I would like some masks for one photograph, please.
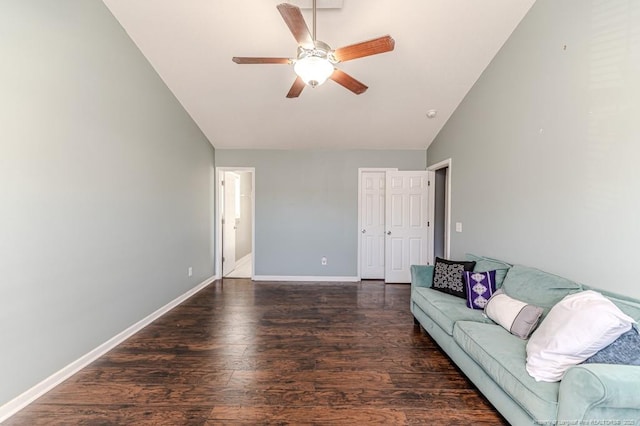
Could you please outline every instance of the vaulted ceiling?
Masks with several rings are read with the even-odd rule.
[[[284,98],[295,78],[292,65],[239,65],[232,62],[232,56],[258,56],[295,57],[297,44],[276,8],[282,0],[103,0],[170,89],[216,148],[287,149],[426,149],[436,135],[531,6],[535,0],[342,0],[342,8],[317,10],[317,38],[335,48],[389,34],[395,39],[395,51],[338,64],[340,68],[370,87],[363,95],[355,95],[332,81],[316,88],[306,87],[298,99]],[[313,27],[310,9],[302,9],[308,26]],[[438,110],[435,118],[427,118],[428,110]]]

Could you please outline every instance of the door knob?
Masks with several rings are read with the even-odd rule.
[[[391,231],[387,231],[387,235],[391,235]]]
[[[362,229],[361,232],[362,234],[366,233],[366,229]]]

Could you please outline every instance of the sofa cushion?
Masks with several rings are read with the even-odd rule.
[[[474,321],[486,323],[493,322],[483,314],[482,311],[467,308],[466,300],[428,288],[419,287],[414,289],[412,296],[413,301],[435,322],[449,335],[452,335],[455,322],[461,320]]]
[[[556,418],[559,383],[536,382],[525,370],[525,341],[509,333],[498,325],[466,321],[460,321],[455,324],[453,337],[456,342],[488,375],[530,415],[538,421],[548,421]]]
[[[582,285],[567,279],[533,268],[520,265],[515,265],[508,270],[504,281],[502,287],[506,294],[514,298],[543,308],[543,316],[545,316],[554,305],[568,295],[577,292],[582,291]]]
[[[498,260],[474,255],[475,254],[466,254],[466,259],[470,261],[475,261],[476,263],[473,272],[485,272],[495,270],[496,272],[496,288],[500,288],[506,276],[507,272],[512,265],[502,261]]]
[[[465,298],[464,281],[462,275],[464,271],[473,271],[476,262],[471,261],[453,261],[436,257],[433,278],[432,288],[461,298]]]

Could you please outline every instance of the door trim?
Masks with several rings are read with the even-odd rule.
[[[445,206],[445,232],[444,253],[446,258],[450,259],[451,228],[451,205],[452,159],[450,158],[427,167],[427,170],[433,172],[447,167],[447,176],[445,194],[446,201]],[[435,219],[435,203],[432,203],[430,210],[430,217]]]
[[[215,279],[222,279],[222,213],[220,207],[222,203],[223,190],[222,185],[223,172],[250,172],[252,181],[251,203],[252,219],[252,274],[251,279],[253,280],[255,276],[256,251],[255,242],[255,194],[256,190],[255,185],[255,167],[216,167],[216,181],[215,181],[217,193],[215,199],[215,260],[214,269]]]
[[[358,202],[358,213],[357,222],[358,224],[356,232],[357,232],[357,281],[361,281],[361,252],[362,236],[361,232],[362,226],[361,216],[362,216],[361,184],[362,176],[363,172],[377,172],[398,171],[398,168],[358,168],[358,192],[357,196]]]

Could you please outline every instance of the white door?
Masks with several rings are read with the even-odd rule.
[[[360,185],[361,191],[360,221],[361,225],[360,277],[364,279],[383,279],[385,275],[385,208],[385,188],[386,180],[384,171],[373,171],[369,172],[362,172]]]
[[[429,236],[432,232],[429,221],[429,181],[435,173],[427,171],[386,172],[386,216],[385,281],[393,283],[410,283],[410,264],[429,264],[433,262],[433,238]]]
[[[239,178],[238,174],[231,172],[224,172],[223,176],[223,188],[224,193],[223,198],[223,214],[222,253],[223,259],[222,275],[225,276],[235,269],[236,233],[236,182]]]

